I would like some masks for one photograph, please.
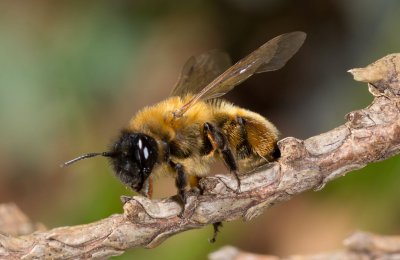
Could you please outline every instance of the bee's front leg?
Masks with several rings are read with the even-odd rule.
[[[138,190],[133,189],[144,197],[151,199],[152,197],[153,190],[152,185],[152,178],[150,177],[148,177],[143,183],[140,187],[142,187]],[[124,204],[131,200],[133,196],[129,196],[123,195],[120,198],[122,203]]]
[[[146,197],[150,199],[152,198],[153,189],[152,188],[152,178],[150,177],[148,177],[144,182],[142,187],[139,192],[139,193],[145,197]]]

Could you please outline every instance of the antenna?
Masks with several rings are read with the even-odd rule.
[[[62,167],[66,167],[78,161],[89,158],[98,156],[100,155],[106,157],[111,157],[115,156],[115,153],[113,152],[103,152],[99,153],[90,153],[82,155],[64,163],[59,166]]]

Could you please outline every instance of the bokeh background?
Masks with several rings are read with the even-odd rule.
[[[379,1],[366,0],[340,1],[227,0],[201,1],[51,1],[39,0],[35,1],[0,1],[0,202],[15,202],[35,221],[39,221],[50,227],[88,223],[122,211],[119,195],[132,193],[120,184],[113,175],[104,158],[89,159],[64,170],[59,168],[60,163],[86,152],[103,151],[138,109],[164,99],[169,93],[186,59],[192,55],[216,48],[227,50],[235,61],[242,57],[276,35],[297,30],[305,31],[308,35],[306,43],[289,63],[280,71],[256,75],[226,96],[228,100],[262,114],[275,123],[282,133],[282,137],[291,136],[303,139],[328,130],[343,123],[345,114],[368,105],[372,99],[365,85],[354,81],[346,71],[351,68],[364,66],[387,54],[400,51],[400,2],[395,0]],[[385,234],[400,234],[400,158],[393,158],[367,167],[329,184],[324,190],[317,192],[310,191],[288,202],[275,206],[253,221],[246,223],[237,221],[226,224],[216,243],[211,245],[206,240],[212,236],[212,228],[189,231],[171,238],[155,249],[136,249],[114,259],[158,259],[203,259],[211,252],[224,245],[230,244],[255,253],[282,255],[319,252],[339,248],[343,238],[358,229]],[[172,179],[159,179],[156,184],[157,197],[162,197],[176,193]]]

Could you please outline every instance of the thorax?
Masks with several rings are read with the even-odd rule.
[[[185,131],[198,127],[200,129],[205,122],[212,120],[212,107],[205,102],[200,101],[193,105],[182,117],[176,118],[174,117],[173,112],[182,107],[190,98],[190,96],[184,98],[176,97],[171,97],[163,101],[152,106],[146,107],[139,111],[129,122],[127,129],[134,132],[139,132],[147,134],[155,138],[161,139],[168,141],[175,139],[179,135],[185,134]]]

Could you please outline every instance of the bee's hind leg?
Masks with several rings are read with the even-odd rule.
[[[223,225],[222,226],[222,222],[216,222],[214,223],[213,224],[213,228],[214,232],[213,233],[213,237],[210,239],[209,240],[210,243],[214,243],[216,242],[217,234],[219,233],[220,229]]]
[[[241,184],[240,179],[238,175],[238,168],[233,154],[231,149],[230,149],[228,141],[224,135],[224,134],[217,130],[213,125],[209,123],[205,123],[204,126],[204,130],[206,133],[206,135],[214,148],[214,149],[218,149],[221,153],[224,161],[226,165],[229,169],[234,175],[237,181],[237,187],[236,192],[240,192],[240,188]]]

